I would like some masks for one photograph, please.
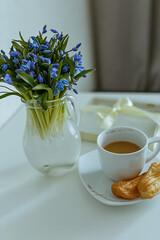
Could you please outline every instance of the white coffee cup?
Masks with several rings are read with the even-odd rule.
[[[129,127],[114,127],[116,128],[111,128],[100,133],[97,139],[98,150],[99,154],[100,161],[103,172],[111,179],[115,181],[130,179],[135,177],[139,175],[143,168],[145,163],[149,162],[151,160],[159,153],[160,149],[160,137],[156,137],[148,138],[145,133],[138,129]],[[103,148],[108,144],[117,141],[126,141],[131,142],[137,144],[141,149],[135,152],[122,154],[110,152]],[[148,152],[148,145],[157,142],[157,144],[153,152]]]

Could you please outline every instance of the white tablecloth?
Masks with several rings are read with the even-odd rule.
[[[113,207],[102,204],[92,197],[86,190],[82,184],[76,168],[73,172],[62,177],[51,177],[43,176],[31,167],[23,153],[22,138],[25,125],[25,110],[23,106],[18,109],[19,104],[11,114],[7,112],[7,106],[2,112],[9,121],[4,126],[4,121],[0,121],[0,125],[3,125],[0,132],[0,226],[0,240],[59,240],[63,239],[86,240],[90,239],[95,240],[103,239],[112,240],[159,239],[160,229],[159,231],[160,213],[160,199],[156,198],[146,202],[134,205],[122,207]],[[133,100],[151,103],[160,103],[160,94],[137,94],[97,93],[79,93],[78,100],[81,106],[85,105],[93,96],[112,98],[116,99],[122,96],[128,96]],[[96,143],[82,142],[82,148],[81,155],[96,148]],[[12,115],[15,110],[16,114]]]

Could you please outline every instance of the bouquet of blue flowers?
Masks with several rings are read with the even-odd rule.
[[[54,29],[50,29],[53,34],[49,41],[45,35],[46,31],[46,24],[41,32],[36,36],[31,36],[26,42],[19,31],[20,40],[13,40],[11,48],[8,57],[2,49],[0,55],[0,81],[8,84],[6,87],[3,83],[2,87],[8,90],[6,91],[0,91],[0,99],[13,95],[19,96],[23,102],[34,101],[34,106],[40,106],[43,111],[43,114],[37,111],[34,113],[32,109],[34,120],[36,119],[38,128],[41,133],[41,137],[44,138],[40,128],[43,126],[44,122],[50,123],[51,115],[52,113],[47,111],[49,102],[56,99],[61,99],[69,90],[73,90],[76,93],[78,93],[75,87],[77,85],[77,81],[82,77],[86,77],[86,74],[94,70],[92,69],[85,70],[82,64],[82,55],[79,50],[81,43],[78,44],[70,50],[66,50],[67,45],[69,38],[68,34],[63,37],[63,33],[59,33]],[[13,86],[15,90],[9,87],[9,85]],[[45,127],[47,133],[49,128]],[[73,52],[72,56],[69,55]],[[34,116],[36,113],[37,117]]]
[[[38,36],[31,36],[28,41],[25,41],[20,33],[20,40],[13,40],[11,48],[9,53],[9,57],[5,55],[5,51],[1,50],[0,59],[0,81],[14,86],[17,91],[6,92],[3,91],[0,97],[0,99],[12,95],[16,95],[27,101],[31,99],[35,99],[46,110],[46,101],[53,100],[63,96],[67,90],[72,90],[77,93],[75,86],[77,85],[77,81],[82,77],[86,77],[86,74],[94,70],[93,69],[85,70],[82,64],[82,55],[79,49],[81,43],[77,44],[77,46],[66,52],[66,49],[69,38],[68,34],[64,36],[53,29],[50,31],[54,34],[48,42],[46,37],[43,35],[47,32],[46,25],[43,28],[42,34],[40,31]],[[68,55],[72,52],[77,52],[71,56]]]

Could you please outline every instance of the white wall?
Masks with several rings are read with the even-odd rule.
[[[10,43],[12,39],[19,39],[18,31],[21,31],[23,36],[27,39],[31,36],[37,34],[39,30],[41,31],[44,25],[47,24],[49,30],[51,28],[57,29],[60,33],[62,30],[64,34],[69,33],[70,37],[70,42],[68,46],[72,48],[75,45],[80,42],[82,43],[81,50],[83,55],[84,63],[85,68],[91,68],[95,67],[94,60],[93,47],[91,29],[90,8],[89,4],[89,0],[0,0],[0,27],[1,31],[0,38],[0,48],[8,52],[9,48],[11,45]],[[80,91],[90,91],[95,89],[95,73],[90,73],[87,77],[80,79],[79,84],[77,89]]]

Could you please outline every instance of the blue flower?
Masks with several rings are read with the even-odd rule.
[[[43,56],[39,56],[40,59],[43,64],[45,62],[45,58]]]
[[[9,84],[12,84],[12,80],[9,74],[8,73],[3,77],[4,81],[5,82]]]
[[[10,54],[10,56],[15,57],[19,57],[21,54],[19,52],[15,51],[11,51]]]
[[[38,43],[35,41],[33,43],[34,52],[36,53],[39,47]]]
[[[50,45],[48,41],[45,41],[45,45],[49,47],[51,46],[51,43]]]
[[[61,91],[65,90],[64,89],[64,85],[61,80],[60,82],[59,80],[58,85],[58,89]]]
[[[39,83],[43,84],[43,78],[41,74],[39,73],[38,77]]]
[[[51,78],[55,78],[54,79],[58,76],[54,71],[51,75]]]
[[[68,65],[64,65],[62,68],[62,73],[64,73],[68,72],[69,68],[69,66]]]
[[[31,68],[34,69],[35,69],[35,62],[31,61]]]
[[[60,56],[62,56],[63,55],[63,51],[61,49],[60,51]]]
[[[6,71],[8,67],[8,65],[6,64],[2,64],[4,65],[1,65],[3,71]]]
[[[53,93],[54,96],[56,96],[59,92],[58,88],[56,88]]]
[[[56,72],[59,70],[57,68],[52,66],[51,71],[51,73]]]
[[[30,71],[29,74],[33,79],[34,77],[35,79],[36,75],[34,71]]]
[[[52,51],[50,50],[44,50],[43,53],[50,53]]]
[[[81,54],[77,54],[77,52],[74,56],[74,61],[80,61],[82,59],[82,55]]]
[[[57,39],[59,39],[59,33],[57,33],[56,36]]]
[[[25,64],[27,64],[28,61],[26,59],[22,59],[22,62]],[[12,59],[12,61],[13,61],[13,60]]]
[[[51,64],[51,60],[48,58],[44,58],[46,63],[48,63],[50,65]]]
[[[59,38],[61,41],[63,39],[63,35],[62,32]]]
[[[68,85],[69,83],[70,82],[66,80],[62,80],[62,82],[64,85]]]
[[[23,72],[26,72],[28,69],[29,68],[25,65],[21,65],[20,68]]]
[[[52,67],[55,67],[60,66],[58,65],[60,64],[56,63],[52,65],[54,66]]]
[[[54,33],[58,33],[58,31],[54,29],[49,29]]]
[[[28,52],[27,57],[32,57],[34,61],[37,61],[37,56],[33,53],[29,53]]]
[[[55,73],[59,70],[58,69],[52,66],[51,71],[51,78],[56,78],[58,75]]]
[[[43,28],[42,34],[46,33],[47,32],[46,28],[47,26],[46,24]]]
[[[41,49],[42,51],[48,48],[48,46],[42,44],[40,47],[40,51]]]
[[[14,63],[14,67],[18,67],[19,61],[19,59],[15,57],[14,58],[12,61]]]
[[[35,38],[35,36],[31,36],[31,39],[34,40]]]
[[[33,45],[29,40],[29,48],[32,48],[33,46]]]

